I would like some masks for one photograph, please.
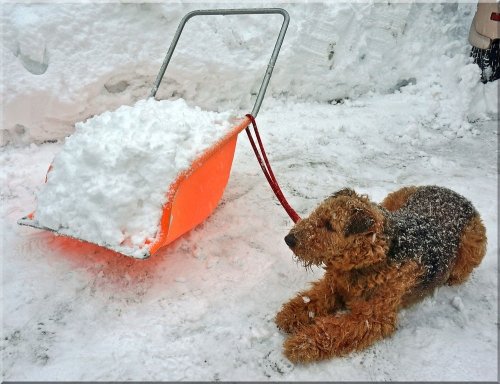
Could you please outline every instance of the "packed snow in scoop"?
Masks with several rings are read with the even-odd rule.
[[[147,244],[153,243],[157,237],[164,207],[167,203],[169,187],[205,151],[226,136],[236,121],[227,113],[210,112],[188,106],[184,100],[160,101],[150,98],[136,103],[133,107],[123,106],[112,112],[107,112],[77,124],[75,133],[67,138],[61,152],[55,158],[47,177],[47,182],[37,197],[38,205],[35,213],[29,217],[33,222],[24,224],[52,230],[61,234],[101,245],[130,256],[141,258],[149,256]]]

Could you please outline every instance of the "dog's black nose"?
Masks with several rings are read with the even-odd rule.
[[[296,245],[297,241],[296,237],[292,234],[291,233],[287,235],[284,239],[287,245],[292,248]]]

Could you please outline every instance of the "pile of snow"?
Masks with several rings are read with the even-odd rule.
[[[38,195],[38,207],[35,214],[38,224],[64,234],[106,246],[136,257],[144,257],[144,242],[155,238],[169,186],[183,170],[187,170],[194,159],[228,132],[230,127],[230,114],[204,111],[197,107],[191,108],[181,99],[174,101],[160,101],[150,98],[136,103],[133,107],[123,106],[113,112],[107,112],[76,125],[76,132],[67,139],[61,151],[55,158],[44,189]]]

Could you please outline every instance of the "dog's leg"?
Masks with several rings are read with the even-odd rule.
[[[300,292],[297,296],[282,306],[282,308],[276,316],[275,321],[279,329],[288,333],[293,333],[303,327],[312,323],[317,316],[324,316],[334,309],[335,301],[335,297],[334,292],[327,279],[325,278],[314,283],[312,288],[308,290]]]
[[[471,219],[471,220],[464,229],[461,236],[457,257],[447,282],[450,285],[455,285],[464,282],[469,276],[473,269],[479,265],[486,252],[487,239],[486,238],[486,230],[478,214]]]
[[[397,310],[393,308],[375,313],[369,308],[365,308],[370,315],[359,312],[338,316],[327,316],[316,319],[315,325],[310,325],[288,339],[284,345],[284,351],[289,360],[295,363],[305,363],[347,354],[353,351],[363,349],[394,332],[396,328]]]
[[[387,280],[384,285],[376,287],[374,292],[369,293],[369,298],[360,297],[347,300],[346,305],[349,312],[341,315],[328,315],[316,318],[314,324],[304,327],[285,341],[284,346],[285,355],[293,362],[308,362],[346,354],[367,347],[376,341],[389,335],[396,329],[397,313],[402,301],[403,296],[414,286],[420,272],[420,266],[415,262],[409,262],[402,265],[394,265],[383,274]]]

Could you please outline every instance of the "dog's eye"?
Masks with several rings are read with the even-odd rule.
[[[331,232],[335,231],[334,230],[334,229],[330,221],[326,220],[325,221],[324,225],[327,230]]]

